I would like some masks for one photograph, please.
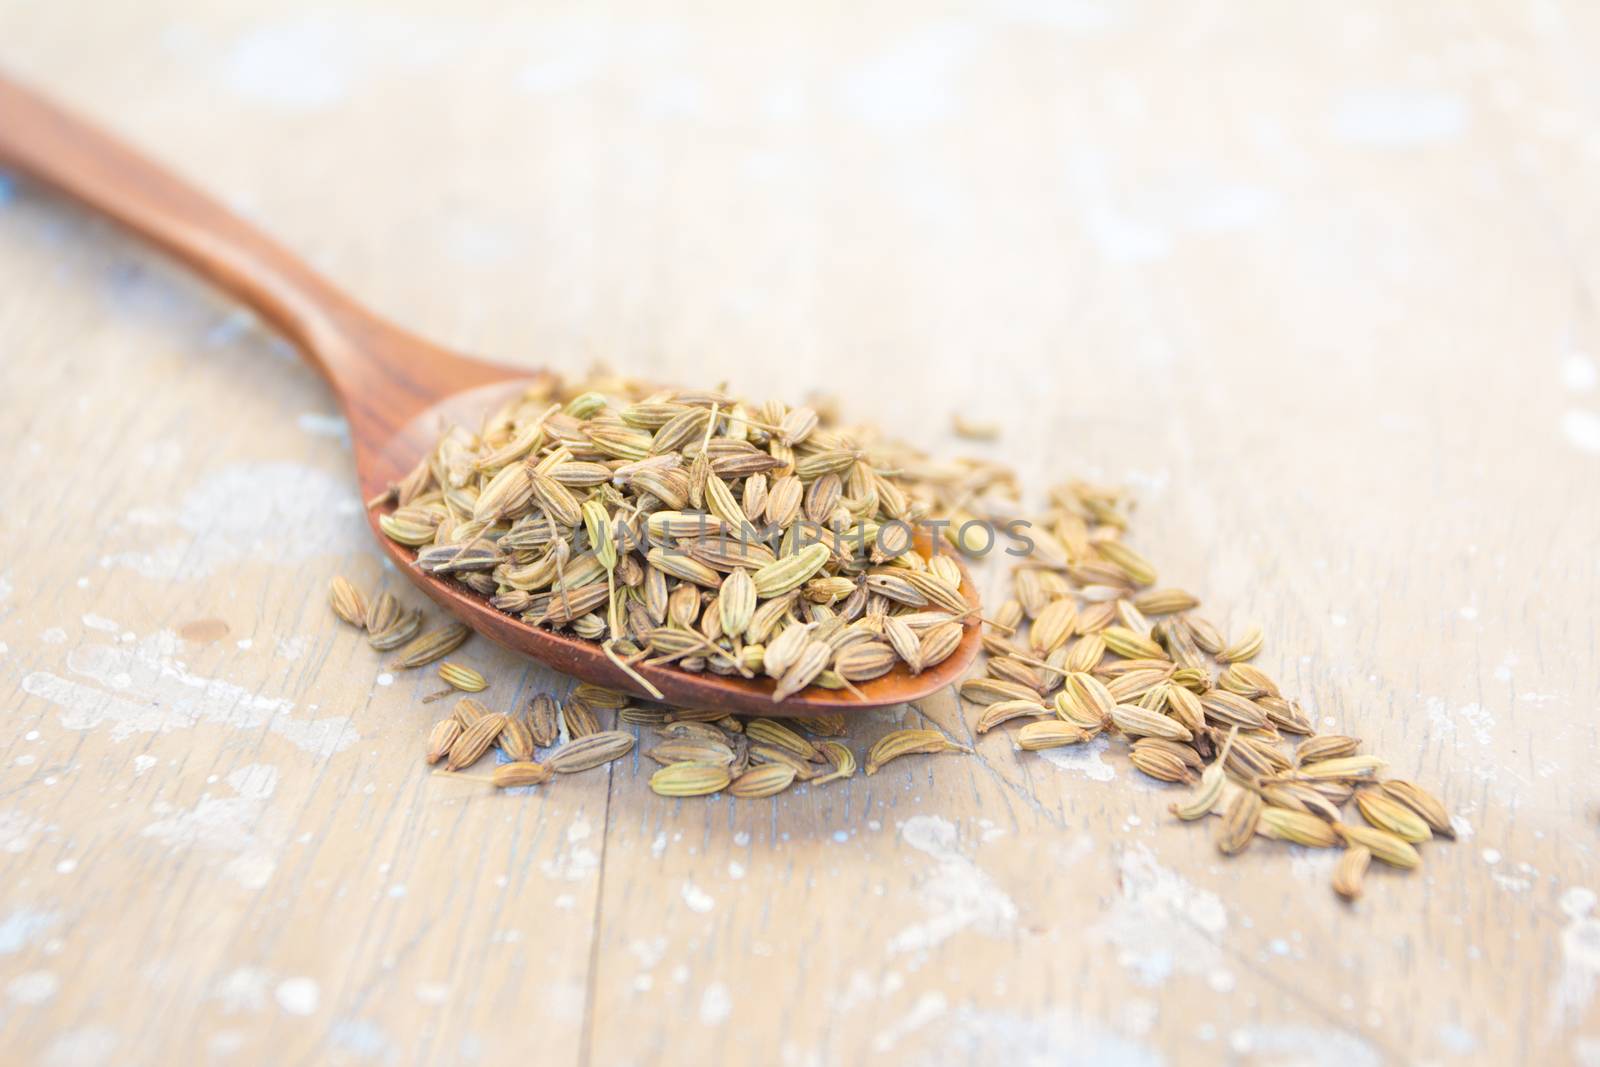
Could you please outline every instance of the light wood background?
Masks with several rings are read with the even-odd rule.
[[[1328,892],[1329,856],[1264,846],[1226,863],[1113,748],[1052,763],[987,735],[974,757],[927,758],[772,801],[664,801],[637,760],[516,796],[431,777],[419,759],[433,677],[387,675],[378,656],[329,616],[322,591],[333,573],[404,589],[368,543],[329,394],[282,344],[168,265],[34,189],[0,185],[0,1054],[6,1063],[1243,1063],[1600,1063],[1595,767],[1600,682],[1600,323],[1600,6],[1580,3],[1130,4],[1029,0],[989,5],[645,5],[584,6],[147,2],[12,4],[0,9],[0,64],[110,125],[233,204],[375,306],[441,341],[509,361],[580,370],[596,359],[641,374],[792,398],[823,388],[931,449],[953,451],[951,409],[1006,423],[993,455],[1015,463],[1036,487],[1077,475],[1125,482],[1139,492],[1135,541],[1228,626],[1266,625],[1265,669],[1460,812],[1462,840],[1430,846],[1417,876],[1378,872],[1354,909]],[[567,682],[478,642],[463,650],[504,702]],[[962,738],[971,716],[946,694],[919,712]],[[856,748],[919,711],[864,716]]]

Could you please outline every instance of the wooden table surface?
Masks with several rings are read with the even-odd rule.
[[[879,774],[759,801],[658,799],[638,758],[518,796],[431,776],[419,758],[434,677],[394,674],[324,604],[331,574],[405,590],[365,533],[340,422],[320,381],[247,316],[103,225],[16,181],[0,188],[0,1058],[8,1063],[1205,1063],[1600,1063],[1595,777],[1600,598],[1600,6],[1579,3],[1125,4],[878,5],[796,11],[728,2],[508,11],[485,5],[146,2],[7,6],[0,13],[0,65],[103,121],[237,207],[369,302],[437,340],[511,361],[579,371],[598,360],[634,373],[793,399],[819,388],[935,452],[979,451],[1017,465],[1034,489],[1078,475],[1130,484],[1140,499],[1133,540],[1229,628],[1265,624],[1262,668],[1451,803],[1462,830],[1411,877],[1378,870],[1355,908],[1329,893],[1330,855],[1265,844],[1228,861],[1111,747],[1050,762],[987,734],[974,755],[908,759]],[[463,650],[504,702],[571,683],[478,641]],[[853,746],[920,716],[964,739],[974,715],[951,695],[860,719]],[[1000,443],[973,447],[947,433],[954,408],[1005,423]]]

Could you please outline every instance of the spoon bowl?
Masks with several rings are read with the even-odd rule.
[[[368,311],[284,249],[213,200],[109,135],[0,75],[0,164],[109,218],[237,298],[285,335],[330,384],[347,418],[362,498],[379,498],[433,446],[442,425],[476,425],[486,411],[549,373],[473,359],[425,341]],[[944,662],[913,676],[903,663],[881,678],[856,684],[856,692],[811,689],[776,703],[771,699],[774,682],[638,664],[632,668],[672,704],[770,715],[800,716],[892,705],[922,698],[961,678],[979,648],[978,597],[970,574],[961,566],[961,591],[971,609],[961,644]],[[484,597],[454,582],[424,573],[414,565],[415,551],[382,535],[378,524],[384,508],[368,507],[368,519],[379,542],[404,575],[444,610],[481,636],[578,678],[641,696],[653,696],[592,641],[540,628],[494,609]],[[925,552],[931,548],[924,534],[917,547]]]
[[[881,678],[855,683],[858,693],[813,689],[778,703],[772,701],[773,680],[688,672],[671,667],[634,664],[631,669],[655,686],[667,703],[683,707],[706,707],[783,717],[872,708],[918,699],[960,680],[970,662],[966,649],[977,650],[977,627],[970,626],[957,653],[915,676],[902,664]],[[514,652],[525,654],[574,677],[642,696],[649,696],[629,674],[616,666],[597,643],[568,634],[536,627],[492,607],[485,598],[453,581],[425,573],[414,565],[416,551],[384,536],[378,524],[391,505],[368,508],[368,520],[380,544],[402,573],[438,606],[477,633]],[[475,425],[481,416],[540,379],[523,371],[499,368],[511,377],[449,395],[394,431],[358,468],[364,499],[374,499],[403,477],[435,441],[441,425]],[[974,616],[980,608],[973,582],[963,566],[962,591]],[[931,550],[924,534],[917,547],[922,552]]]

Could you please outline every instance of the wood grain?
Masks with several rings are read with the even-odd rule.
[[[630,4],[509,14],[483,3],[325,10],[156,0],[136,6],[12,7],[0,14],[0,64],[144,145],[411,329],[516,366],[578,370],[594,359],[640,374],[792,397],[858,380],[845,405],[941,452],[972,450],[943,431],[953,406],[1007,425],[987,454],[1015,464],[1031,486],[1077,476],[1130,483],[1140,495],[1133,541],[1231,630],[1260,621],[1270,637],[1260,663],[1315,710],[1445,796],[1472,834],[1430,847],[1416,877],[1377,871],[1354,909],[1330,897],[1327,857],[1259,846],[1228,862],[1111,748],[1059,766],[987,734],[974,753],[904,760],[874,776],[758,801],[657,799],[640,759],[510,797],[428,774],[418,757],[432,677],[394,676],[322,603],[331,573],[410,592],[372,548],[330,395],[270,333],[110,229],[18,184],[0,199],[0,545],[0,1045],[8,1062],[461,1063],[535,1054],[552,1064],[661,1062],[1586,1063],[1597,1054],[1595,805],[1600,393],[1596,383],[1600,128],[1591,85],[1600,16],[1584,6],[1032,6],[936,18],[907,4],[844,14],[715,4],[671,17]],[[567,681],[477,641],[462,650],[505,702]],[[966,741],[972,716],[948,694],[870,717],[851,744],[923,719]]]

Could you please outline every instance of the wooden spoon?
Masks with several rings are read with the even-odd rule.
[[[549,374],[505,366],[453,353],[413,335],[361,307],[276,243],[203,194],[117,140],[0,75],[0,166],[15,170],[113,220],[237,298],[285,335],[331,385],[348,420],[362,499],[373,499],[404,475],[435,441],[441,423],[475,424],[495,404]],[[638,665],[634,668],[672,704],[771,715],[804,715],[891,705],[922,698],[959,679],[976,654],[978,598],[969,574],[962,568],[962,591],[973,611],[960,647],[946,661],[915,676],[901,666],[882,678],[858,684],[859,694],[814,689],[776,704],[771,699],[772,682]],[[377,533],[380,509],[367,509],[379,542],[409,580],[454,617],[493,641],[579,678],[643,696],[646,691],[608,658],[598,644],[529,625],[490,607],[486,600],[455,583],[426,575],[413,565],[414,552]]]

